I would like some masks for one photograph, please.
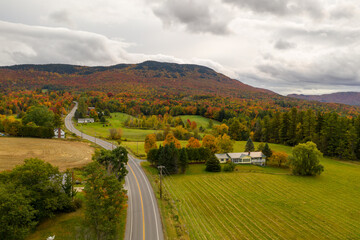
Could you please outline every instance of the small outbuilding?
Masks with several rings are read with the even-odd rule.
[[[94,123],[94,118],[78,118],[78,123]]]

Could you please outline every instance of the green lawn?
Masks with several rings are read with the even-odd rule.
[[[180,116],[185,125],[188,118],[191,122],[194,121],[197,123],[198,129],[201,126],[206,129],[208,129],[208,124],[210,120],[211,119],[206,118],[202,116],[196,115],[182,115]],[[221,123],[213,119],[213,126],[218,125]]]
[[[327,158],[322,158],[321,162],[326,169],[320,177],[302,177],[290,175],[288,170],[268,167],[248,166],[238,166],[236,171],[232,173],[208,173],[204,171],[204,165],[191,165],[186,174],[168,177],[164,178],[165,200],[160,202],[163,221],[168,219],[172,221],[164,221],[168,239],[188,238],[188,234],[191,239],[360,239],[360,164],[339,161]],[[156,189],[157,170],[150,167],[147,162],[142,164]],[[291,148],[286,146],[271,144],[271,148],[276,151],[291,152]],[[235,151],[243,151],[244,142],[236,142]],[[179,216],[179,220],[173,221],[175,215]],[[179,229],[182,224],[185,228]]]

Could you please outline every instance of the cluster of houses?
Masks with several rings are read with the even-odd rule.
[[[266,156],[261,152],[241,152],[237,153],[229,153],[215,154],[215,155],[221,163],[225,163],[229,161],[231,161],[236,164],[252,164],[264,166],[266,162]]]

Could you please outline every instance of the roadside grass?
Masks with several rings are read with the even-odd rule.
[[[55,166],[59,166],[60,172],[68,168],[82,167],[91,161],[94,150],[88,143],[73,141],[50,139],[27,138],[0,137],[0,171],[11,169],[17,165],[23,164],[24,159],[31,158],[38,158],[50,163]]]
[[[164,194],[169,200],[159,200],[163,221],[169,239],[177,239],[176,231],[178,225],[184,225],[184,236],[188,232],[191,239],[360,239],[360,165],[322,157],[321,162],[326,170],[318,177],[303,177],[289,175],[290,170],[247,165],[237,166],[237,171],[230,173],[223,172],[217,173],[208,173],[204,171],[205,166],[201,164],[190,165],[185,175],[175,175],[165,177],[163,183]],[[142,165],[158,194],[159,188],[157,170],[149,166],[145,161]],[[269,146],[275,151],[284,151],[291,154],[291,147],[272,144]],[[235,143],[236,151],[243,151],[244,142]],[[176,222],[167,220],[173,218],[174,209],[180,219]],[[173,203],[174,207],[165,207],[168,205]]]

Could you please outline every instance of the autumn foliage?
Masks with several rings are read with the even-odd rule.
[[[148,154],[148,152],[152,149],[157,149],[156,136],[155,134],[150,134],[146,136],[145,141],[144,147],[145,149],[146,154]]]
[[[169,144],[174,143],[175,147],[178,149],[182,148],[181,147],[181,145],[178,139],[175,138],[172,132],[170,132],[166,137],[163,143],[164,146]]]
[[[192,137],[188,140],[188,144],[185,146],[188,148],[200,148],[201,146],[201,145],[198,139],[197,139],[193,137]]]

